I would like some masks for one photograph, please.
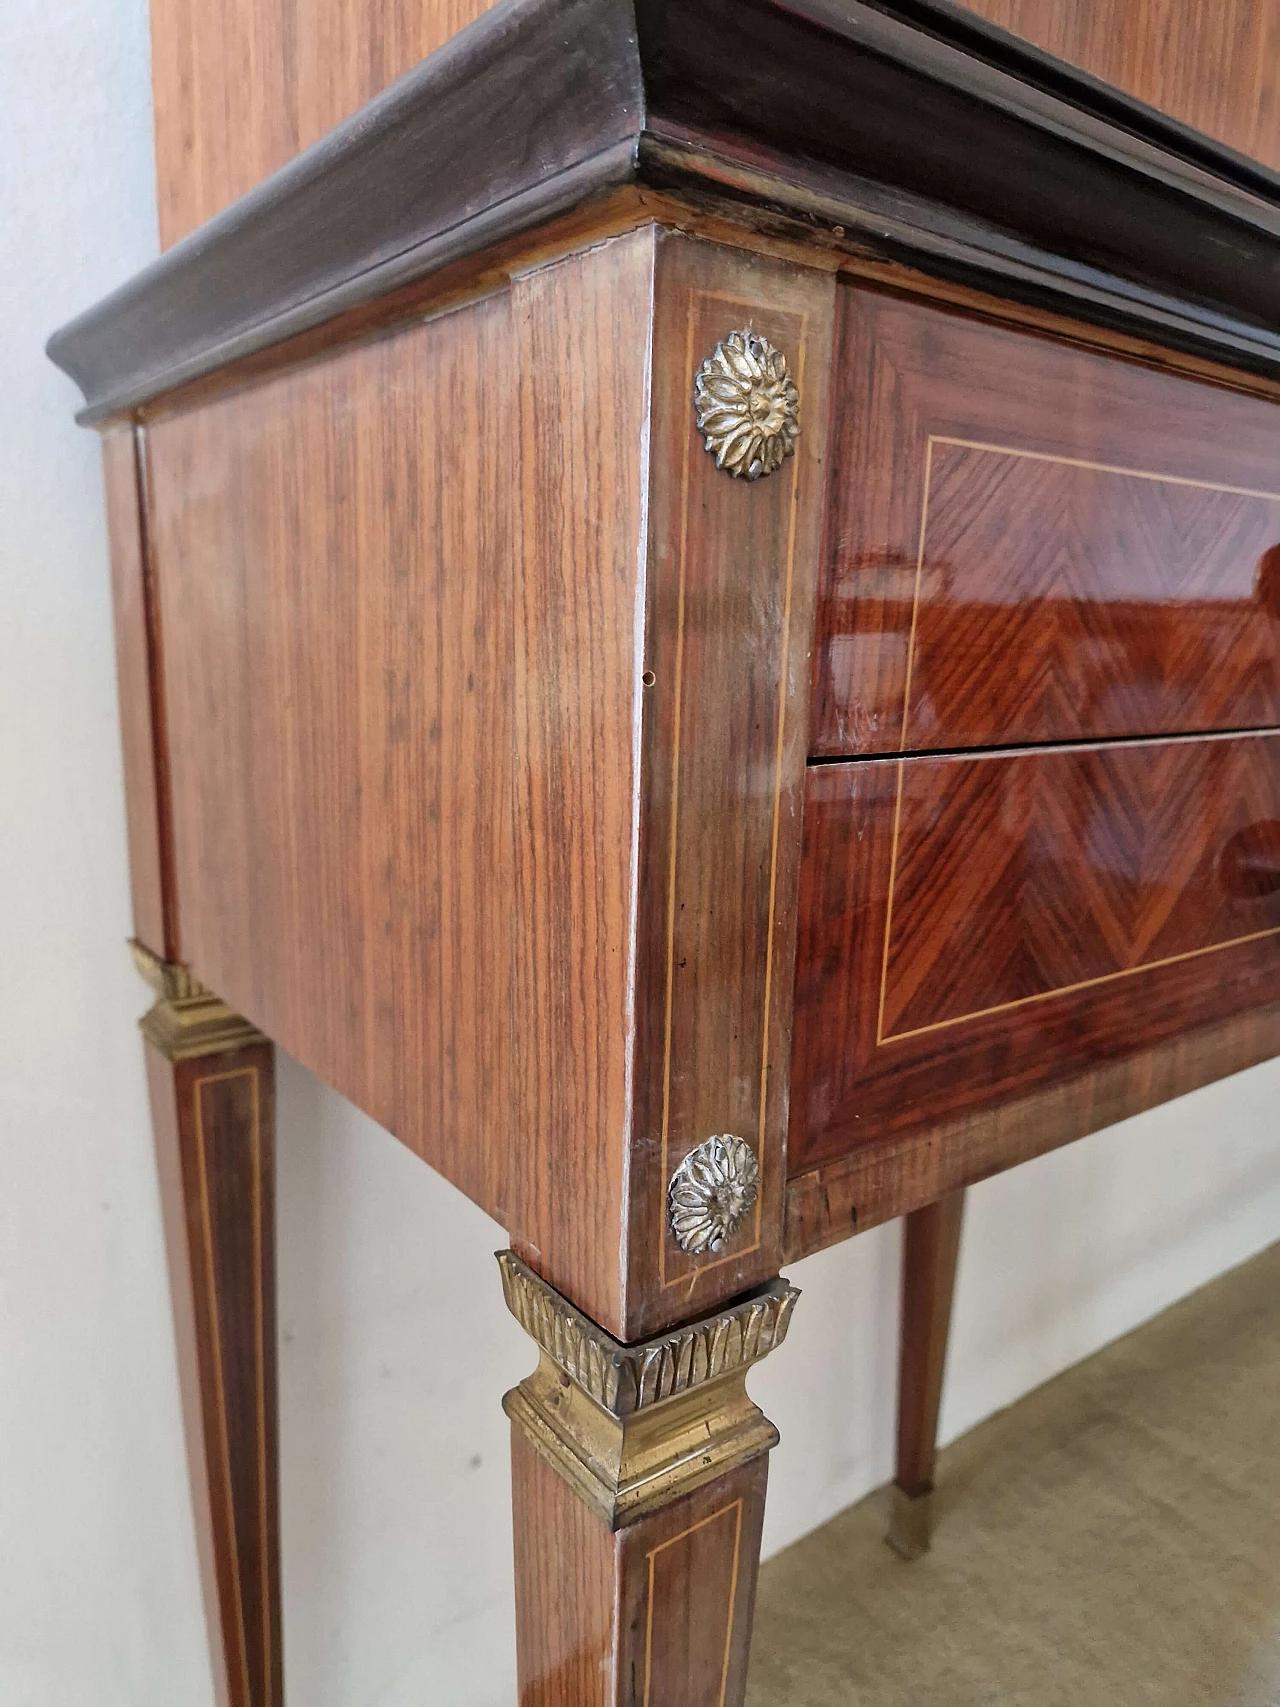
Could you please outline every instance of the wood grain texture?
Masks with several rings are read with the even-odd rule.
[[[957,1190],[906,1216],[904,1228],[895,1483],[913,1499],[932,1490],[939,1415],[961,1235],[965,1193]]]
[[[660,245],[654,343],[654,419],[645,655],[643,829],[640,851],[632,1289],[649,1302],[631,1321],[636,1337],[773,1276],[779,1264],[792,982],[813,603],[820,538],[834,282],[829,277],[708,243],[669,238]],[[716,468],[698,433],[691,399],[695,371],[731,330],[750,327],[781,349],[800,388],[802,428],[796,454],[772,475],[750,483]],[[721,1133],[750,1143],[761,1167],[757,1210],[722,1251],[689,1258],[679,1249],[666,1224],[666,1183],[690,1149]]]
[[[615,1537],[536,1450],[518,1427],[511,1432],[518,1707],[614,1707],[615,1651]]]
[[[1275,725],[1280,719],[1280,628],[1276,625],[1273,558],[1280,539],[1280,484],[1275,475],[1280,416],[1275,404],[893,297],[851,289],[842,292],[839,419],[820,607],[812,750],[819,754],[920,750]]]
[[[520,278],[511,291],[149,426],[175,786],[175,843],[185,951],[199,977],[503,1220],[524,1260],[618,1338],[637,1339],[776,1273],[782,1205],[790,1001],[813,592],[817,574],[833,285],[829,276],[644,229]],[[799,454],[776,477],[751,485],[717,471],[697,436],[690,399],[693,368],[741,320],[777,336],[800,367],[806,424]],[[733,1249],[691,1264],[666,1233],[666,1183],[687,1150],[717,1133],[742,1132],[764,1161],[762,1209]]]
[[[1217,0],[1210,6],[1198,0],[1143,0],[1143,4],[1116,5],[1106,0],[962,0],[967,9],[1272,168],[1280,171],[1280,11],[1257,0]]]
[[[1280,816],[1280,735],[1247,735],[814,766],[809,774],[797,975],[790,1156],[793,1173],[893,1132],[917,1131],[1280,996],[1280,893],[1241,879],[1240,846],[1252,846]]]
[[[169,247],[292,159],[487,10],[490,0],[385,0],[374,8],[351,0],[321,0],[318,5],[282,0],[151,0],[152,82],[154,104],[158,210],[162,246]]]
[[[532,276],[507,293],[152,427],[156,563],[163,596],[179,883],[187,957],[202,979],[510,1227],[553,1282],[616,1334],[620,1329],[631,915],[647,343],[653,238],[646,230]]]
[[[515,1527],[517,1642],[520,1707],[740,1707],[744,1696],[767,1476],[766,1456],[612,1535],[517,1431],[513,1429],[513,1511]]]
[[[941,1118],[922,1132],[910,1132],[860,1143],[845,1156],[802,1173],[788,1181],[785,1257],[790,1262],[862,1231],[913,1212],[949,1192],[974,1183],[1155,1106],[1274,1057],[1280,1047],[1280,1003],[1190,1029],[1172,1040],[1070,1074],[1058,1083],[971,1114]]]
[[[102,443],[112,582],[116,660],[134,932],[136,937],[161,958],[177,956],[170,845],[167,830],[167,773],[154,693],[156,675],[155,618],[148,562],[138,446],[134,429],[125,427],[106,434]]]
[[[198,1551],[217,1707],[280,1707],[283,1701],[281,1640],[274,1236],[274,1066],[271,1046],[259,1045],[173,1065],[149,1045],[146,1054]]]
[[[516,768],[510,781],[515,815],[515,881],[495,867],[492,903],[516,922],[511,1016],[501,1035],[515,1074],[508,1167],[517,1186],[512,1241],[533,1268],[619,1338],[635,1337],[628,1271],[635,894],[639,823],[641,685],[636,664],[643,645],[643,545],[655,232],[649,229],[532,275],[516,288],[517,345],[525,376],[520,398],[521,514],[525,565],[517,598],[513,696]],[[533,1165],[522,1156],[533,1140]]]

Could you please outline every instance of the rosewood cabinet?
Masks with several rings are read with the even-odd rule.
[[[987,1175],[1280,1051],[1280,189],[1267,161],[1233,153],[1180,83],[1157,110],[947,3],[510,0],[483,15],[407,0],[385,39],[332,1],[324,53],[283,4],[262,0],[250,75],[173,0],[155,0],[158,167],[167,235],[217,215],[50,342],[104,438],[138,963],[157,993],[146,1036],[214,1675],[223,1707],[281,1703],[270,1042],[279,1042],[504,1224],[503,1296],[540,1351],[538,1368],[511,1393],[521,1707],[732,1707],[743,1698],[771,1427],[745,1392],[749,1368],[783,1341],[796,1299],[783,1263],[894,1216],[907,1216],[895,1547],[922,1550],[964,1188]],[[239,103],[271,116],[227,130]],[[340,59],[353,28],[370,57]]]

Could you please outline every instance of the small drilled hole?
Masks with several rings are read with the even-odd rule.
[[[646,670],[642,675],[642,684],[647,688],[654,686],[656,679],[654,672],[650,670]]]

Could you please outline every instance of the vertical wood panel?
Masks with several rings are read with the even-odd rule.
[[[1121,5],[1112,0],[965,0],[968,9],[1272,168],[1280,169],[1280,10],[1269,0],[1137,0]]]
[[[654,348],[654,450],[646,652],[644,823],[637,999],[636,1122],[630,1336],[640,1336],[768,1277],[778,1271],[787,1103],[795,900],[799,864],[813,605],[820,547],[834,290],[830,277],[711,244],[671,237],[660,246]],[[734,329],[753,329],[782,351],[799,386],[801,431],[795,455],[756,483],[730,477],[704,449],[693,407],[694,374]],[[688,1152],[714,1135],[734,1134],[753,1147],[761,1173],[757,1208],[724,1250],[687,1257],[670,1234],[666,1216],[667,1181]]]
[[[532,274],[514,286],[517,341],[525,374],[519,418],[522,524],[526,568],[515,610],[515,662],[517,887],[502,898],[520,917],[514,988],[515,1132],[537,1132],[544,1148],[538,1169],[524,1168],[516,1246],[541,1274],[620,1338],[632,1338],[625,1284],[634,958],[638,839],[639,659],[644,618],[643,537],[649,397],[648,371],[655,235],[650,228]]]
[[[342,121],[488,9],[488,0],[314,0],[151,0],[152,83],[154,96],[158,203],[162,246],[168,247],[234,201]]]
[[[104,435],[103,452],[114,613],[114,625],[134,931],[139,940],[160,957],[176,953],[172,921],[166,914],[166,833],[161,803],[160,755],[153,716],[151,635],[144,528],[134,429],[126,428]]]
[[[644,229],[529,277],[512,291],[158,423],[152,429],[155,552],[165,627],[167,703],[175,761],[175,843],[187,957],[202,980],[506,1223],[527,1257],[601,1323],[621,1333],[627,1104],[643,479],[653,235]]]

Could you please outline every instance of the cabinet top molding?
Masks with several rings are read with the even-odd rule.
[[[563,215],[598,192],[640,183],[708,204],[731,218],[797,220],[863,255],[879,256],[1253,371],[1280,376],[1280,176],[943,0],[504,0],[311,148],[49,339],[48,354],[83,390],[86,424],[120,412]]]

